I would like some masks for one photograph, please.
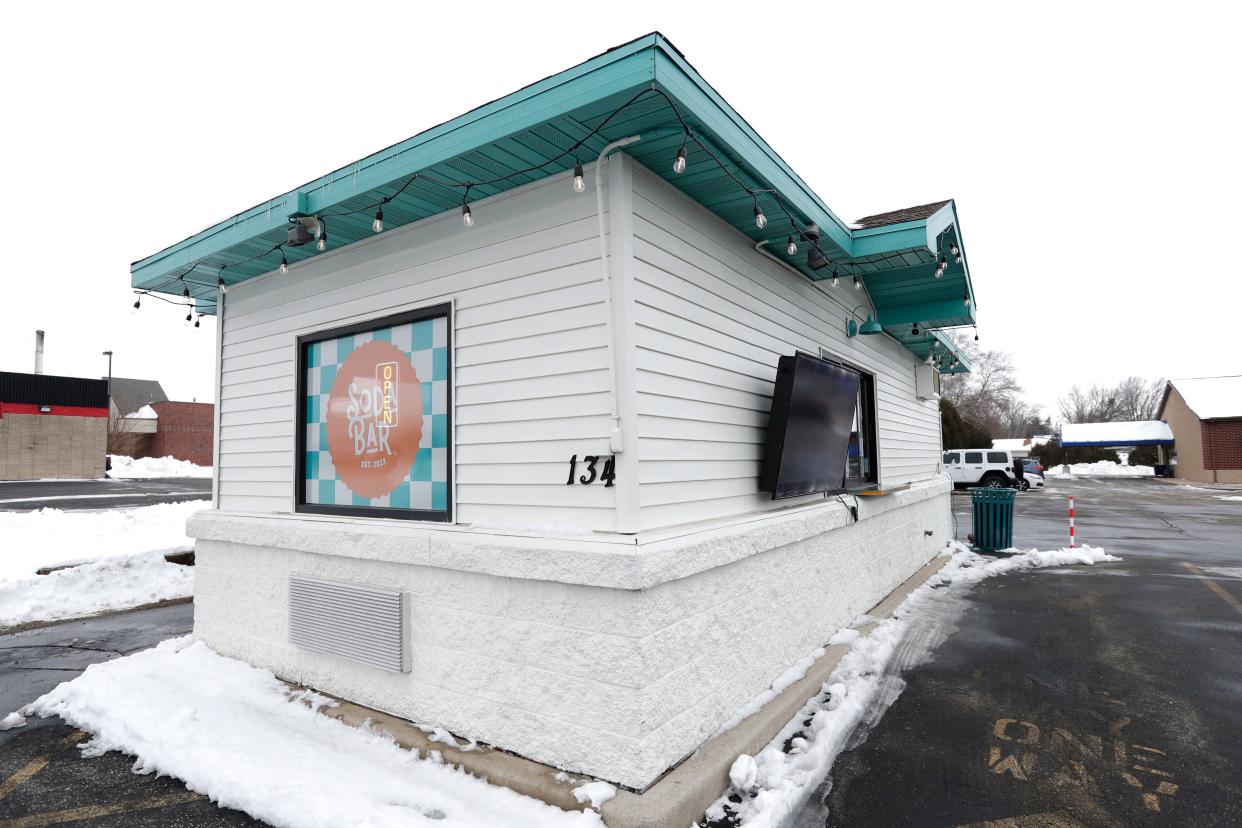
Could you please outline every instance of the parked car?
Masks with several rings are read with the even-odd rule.
[[[1024,465],[1024,470],[1027,474],[1033,472],[1042,476],[1044,475],[1044,468],[1038,458],[1024,458],[1022,461]]]
[[[967,449],[946,451],[943,456],[944,464],[955,486],[976,486],[1002,488],[1014,486],[1013,461],[1010,451],[990,449]]]

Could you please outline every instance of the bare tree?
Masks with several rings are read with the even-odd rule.
[[[963,418],[998,436],[1024,436],[1031,420],[1039,423],[1038,408],[1022,401],[1019,396],[1022,389],[1017,380],[1011,355],[1003,351],[982,349],[966,336],[955,337],[955,344],[971,363],[972,369],[969,374],[950,374],[942,376],[941,395],[950,401]]]
[[[1152,381],[1133,376],[1121,381],[1117,386],[1103,387],[1092,385],[1088,390],[1075,385],[1059,401],[1060,413],[1065,422],[1073,423],[1092,422],[1107,422],[1149,420],[1155,416],[1164,387],[1164,380]]]

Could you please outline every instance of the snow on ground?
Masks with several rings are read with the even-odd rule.
[[[1097,462],[1054,466],[1046,470],[1046,475],[1051,477],[1056,476],[1071,477],[1082,476],[1141,477],[1154,477],[1154,467],[1141,465],[1135,466],[1119,464],[1112,461],[1095,461]]]
[[[890,618],[883,621],[869,635],[853,637],[852,646],[825,683],[821,694],[809,702],[756,757],[740,756],[730,771],[732,786],[706,813],[711,821],[723,820],[731,811],[749,828],[774,828],[799,809],[828,775],[833,762],[842,750],[858,745],[905,687],[899,671],[923,662],[952,631],[965,606],[962,593],[985,578],[1020,570],[1121,560],[1092,547],[1046,551],[1027,550],[999,559],[982,556],[957,543],[949,563],[906,598]],[[729,802],[729,795],[741,795],[741,804]]]
[[[147,457],[136,459],[121,455],[108,455],[111,459],[111,468],[108,472],[109,476],[115,479],[146,478],[212,478],[213,468],[201,466],[169,456],[158,458]]]
[[[23,715],[58,716],[93,735],[82,751],[88,757],[116,750],[135,756],[134,772],[172,775],[222,806],[239,809],[274,826],[325,828],[353,825],[377,828],[428,824],[453,828],[460,826],[602,826],[597,812],[566,812],[403,749],[387,736],[343,724],[316,711],[329,701],[308,691],[294,691],[265,670],[221,656],[188,636],[167,641],[150,650],[89,667],[79,677],[63,683],[19,712]],[[586,797],[601,802],[609,793],[600,787],[583,792]]]
[[[0,585],[11,579],[34,575],[38,568],[80,563],[147,552],[168,552],[192,549],[192,542],[185,532],[186,523],[191,514],[208,506],[203,500],[132,508],[95,511],[46,508],[27,512],[0,512]]]
[[[109,558],[90,564],[56,571],[44,576],[35,575],[0,580],[0,629],[34,621],[67,619],[193,595],[194,568],[168,563],[160,552],[132,556]]]
[[[1242,496],[1216,496],[1215,500],[1216,499],[1224,501],[1242,501]]]

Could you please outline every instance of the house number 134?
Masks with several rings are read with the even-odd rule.
[[[582,475],[577,474],[578,455],[574,454],[569,461],[569,473],[567,485],[572,485],[576,483],[587,485],[595,482],[597,479],[604,482],[605,487],[610,487],[614,485],[615,473],[615,459],[612,455],[605,458],[591,455],[584,456],[585,471]],[[596,469],[600,459],[604,459],[602,471]]]

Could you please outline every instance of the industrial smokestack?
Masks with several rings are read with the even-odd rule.
[[[42,330],[36,330],[35,353],[35,363],[34,374],[43,374],[44,340],[45,332]]]

